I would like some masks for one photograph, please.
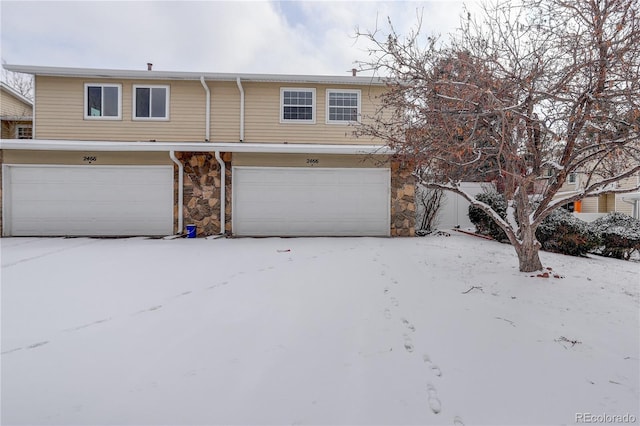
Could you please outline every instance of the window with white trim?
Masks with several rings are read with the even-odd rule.
[[[96,119],[121,120],[121,95],[122,89],[120,84],[85,83],[85,93],[84,97],[85,101],[85,119]]]
[[[327,123],[334,124],[346,124],[360,121],[360,116],[361,94],[360,90],[351,90],[327,89]]]
[[[577,182],[577,174],[574,172],[568,174],[567,182],[570,184],[576,184]]]
[[[17,125],[16,128],[16,139],[32,139],[32,125],[28,125],[24,124],[26,125]]]
[[[315,123],[315,89],[299,88],[281,88],[280,105],[280,121],[284,123]]]
[[[133,85],[133,120],[169,120],[169,100],[170,90],[168,85]]]

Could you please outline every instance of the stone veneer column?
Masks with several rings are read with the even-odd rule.
[[[220,234],[220,196],[221,190],[220,167],[213,153],[182,152],[175,154],[184,165],[184,198],[183,203],[184,225],[195,224],[198,236],[206,236]],[[231,232],[231,162],[226,162],[226,181],[225,232]]]
[[[415,204],[415,178],[412,174],[413,170],[410,163],[403,162],[395,160],[391,162],[391,236],[415,236],[416,209]]]

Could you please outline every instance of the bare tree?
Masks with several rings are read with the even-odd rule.
[[[1,81],[8,85],[20,94],[31,101],[33,101],[34,97],[33,92],[34,87],[33,82],[33,77],[29,75],[6,70],[3,65],[7,63],[3,58],[2,61],[3,69],[2,67]]]
[[[398,36],[390,21],[387,33],[377,30],[357,34],[373,43],[369,60],[360,64],[362,68],[372,68],[387,79],[388,90],[381,98],[381,108],[368,124],[361,126],[360,133],[380,137],[399,153],[415,159],[417,178],[426,186],[454,191],[491,216],[506,233],[518,256],[520,271],[531,272],[542,268],[535,232],[540,223],[556,208],[587,196],[635,191],[639,188],[620,189],[615,183],[640,171],[640,19],[637,0],[524,0],[520,3],[500,0],[484,5],[480,20],[466,14],[456,36],[445,42],[421,35],[420,24],[406,37]],[[498,179],[508,202],[507,218],[503,219],[490,206],[480,202],[460,188],[460,182],[471,177]],[[586,178],[578,191],[570,193],[559,192],[570,173],[581,172]],[[554,177],[539,185],[544,169],[552,169]]]

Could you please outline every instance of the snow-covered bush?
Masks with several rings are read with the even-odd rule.
[[[628,260],[630,259],[634,252],[640,253],[640,221],[622,213],[615,212],[598,219],[592,223],[593,229],[599,234],[602,241],[602,245],[599,250],[599,253],[605,256]]]
[[[481,209],[470,204],[468,211],[470,221],[475,225],[477,233],[489,236],[498,241],[509,241],[504,231],[496,224],[494,220]],[[494,191],[487,191],[476,196],[476,199],[485,203],[492,207],[501,217],[506,219],[507,204],[504,196]]]
[[[600,241],[597,235],[587,223],[577,218],[565,209],[558,209],[550,214],[540,225],[536,231],[536,237],[541,244],[543,250],[578,256],[582,256],[598,247]],[[507,237],[503,230],[483,211],[479,207],[469,206],[469,217],[479,234],[487,235],[498,241],[508,241]],[[503,195],[492,191],[477,195],[476,199],[489,205],[498,212],[501,217],[506,218],[507,203]]]
[[[536,231],[536,238],[541,244],[543,250],[577,256],[583,256],[598,247],[600,243],[598,235],[588,223],[577,218],[567,210],[561,208],[554,211],[546,218],[542,222]]]

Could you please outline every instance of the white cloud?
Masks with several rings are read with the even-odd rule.
[[[154,69],[223,72],[326,74],[344,74],[352,67],[355,60],[364,58],[366,45],[363,40],[354,41],[355,28],[373,29],[377,23],[386,29],[386,17],[390,16],[399,33],[405,33],[416,21],[416,10],[424,10],[425,31],[447,33],[457,25],[461,3],[457,1],[351,2],[234,2],[212,1],[206,2],[172,1],[74,2],[52,1],[41,2],[4,0],[0,3],[2,56],[8,63],[76,67],[144,69],[147,62],[154,62]]]

